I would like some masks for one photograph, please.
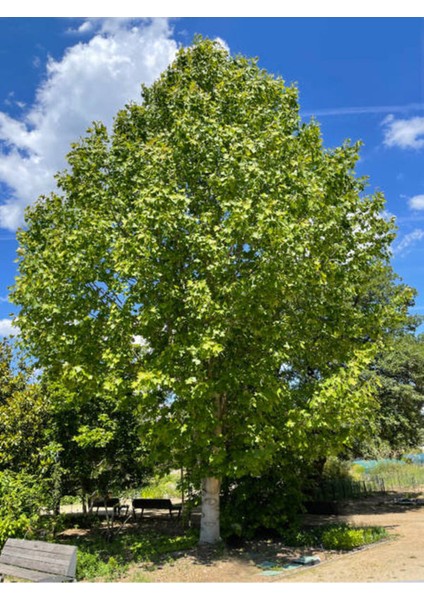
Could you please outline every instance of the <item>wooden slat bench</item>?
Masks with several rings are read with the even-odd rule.
[[[118,517],[125,516],[128,514],[128,510],[129,506],[125,504],[121,504],[119,498],[109,498],[105,499],[98,499],[93,501],[90,506],[92,511],[96,510],[96,515],[98,515],[100,507],[106,511],[110,508],[114,509],[113,510],[113,518]]]
[[[136,510],[141,510],[141,518],[143,515],[145,509],[168,510],[171,518],[173,517],[173,512],[176,511],[178,512],[178,517],[180,517],[181,513],[182,506],[179,504],[173,504],[170,499],[155,499],[137,498],[132,500],[132,506],[134,518],[136,521]]]
[[[92,510],[96,509],[96,513],[97,515],[100,508],[107,510],[108,508],[112,508],[114,512],[115,512],[120,502],[119,498],[108,498],[104,499],[100,498],[95,500],[91,503],[91,508]]]
[[[35,582],[71,582],[75,580],[77,557],[77,550],[76,546],[49,543],[40,541],[33,541],[9,538],[6,542],[0,554],[0,581],[3,581],[5,575]]]

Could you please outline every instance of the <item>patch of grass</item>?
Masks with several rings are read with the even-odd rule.
[[[131,553],[136,561],[149,561],[154,560],[159,556],[169,553],[190,549],[197,544],[198,534],[191,531],[190,533],[173,537],[169,537],[162,534],[151,533],[149,537],[133,543],[130,547]]]
[[[121,563],[122,562],[113,556],[106,559],[101,557],[101,555],[97,552],[91,552],[88,550],[79,550],[78,555],[76,577],[78,581],[84,580],[87,581],[101,580],[99,581],[109,582],[118,578],[127,570],[128,566]]]
[[[127,582],[132,583],[149,583],[151,580],[142,572],[138,571],[134,571],[126,580]]]
[[[298,547],[320,547],[331,550],[349,550],[373,543],[374,543],[389,536],[387,532],[383,527],[353,527],[346,524],[338,524],[319,527],[315,527],[302,530],[292,531],[287,532],[283,537],[283,542],[289,546]]]
[[[153,531],[134,531],[124,533],[112,540],[107,540],[99,534],[73,540],[72,542],[78,546],[77,575],[77,581],[115,581],[124,575],[130,567],[141,562],[149,562],[164,558],[169,554],[173,552],[191,549],[196,545],[198,537],[197,532],[191,531],[178,535],[171,536]]]

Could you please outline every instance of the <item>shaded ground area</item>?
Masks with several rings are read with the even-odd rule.
[[[215,551],[197,549],[187,552],[177,552],[163,560],[154,563],[137,565],[128,572],[121,581],[177,582],[267,582],[359,582],[424,581],[424,506],[420,503],[399,503],[400,494],[371,497],[362,501],[345,504],[338,516],[328,516],[308,515],[305,519],[305,524],[323,525],[327,523],[348,522],[354,525],[377,525],[385,527],[391,534],[390,540],[353,552],[324,551],[318,548],[288,548],[274,541],[266,540],[248,543],[239,548],[229,549],[224,547]],[[267,562],[282,564],[303,554],[312,554],[320,558],[321,562],[318,566],[301,568],[268,576],[264,575],[265,570],[257,565]],[[168,527],[162,521],[160,527]],[[173,528],[178,525],[169,523]]]

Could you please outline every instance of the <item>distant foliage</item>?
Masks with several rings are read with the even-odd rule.
[[[155,476],[146,480],[146,482],[137,492],[142,498],[177,498],[181,496],[181,490],[179,489],[180,479],[180,473],[175,471],[163,476]]]
[[[380,352],[368,372],[378,376],[379,384],[376,395],[379,405],[375,420],[374,430],[369,430],[371,434],[360,442],[353,445],[353,451],[356,456],[377,459],[392,457],[399,457],[403,454],[424,445],[424,335],[403,334],[394,336]]]
[[[368,470],[368,475],[371,479],[377,477],[383,480],[386,490],[401,490],[411,488],[413,489],[424,486],[424,466],[419,464],[415,464],[404,461],[380,461]]]

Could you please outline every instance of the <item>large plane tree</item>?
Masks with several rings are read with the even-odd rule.
[[[260,68],[257,61],[229,54],[219,43],[198,38],[191,47],[180,50],[175,60],[152,86],[142,88],[142,103],[128,105],[117,114],[111,133],[100,123],[93,124],[86,137],[74,144],[68,156],[69,168],[57,176],[58,191],[40,199],[26,212],[27,228],[19,234],[19,273],[13,296],[20,309],[18,320],[24,342],[44,370],[44,377],[60,380],[65,385],[123,402],[130,392],[138,398],[142,428],[158,465],[170,460],[185,467],[202,488],[201,542],[215,543],[219,538],[219,499],[221,478],[261,473],[281,451],[312,457],[345,444],[372,405],[371,383],[360,375],[374,355],[390,323],[402,318],[411,292],[405,287],[393,285],[390,297],[382,300],[371,284],[387,270],[394,225],[381,218],[385,197],[365,194],[366,181],[354,173],[359,146],[348,142],[335,149],[324,149],[319,124],[300,120],[297,89]]]

